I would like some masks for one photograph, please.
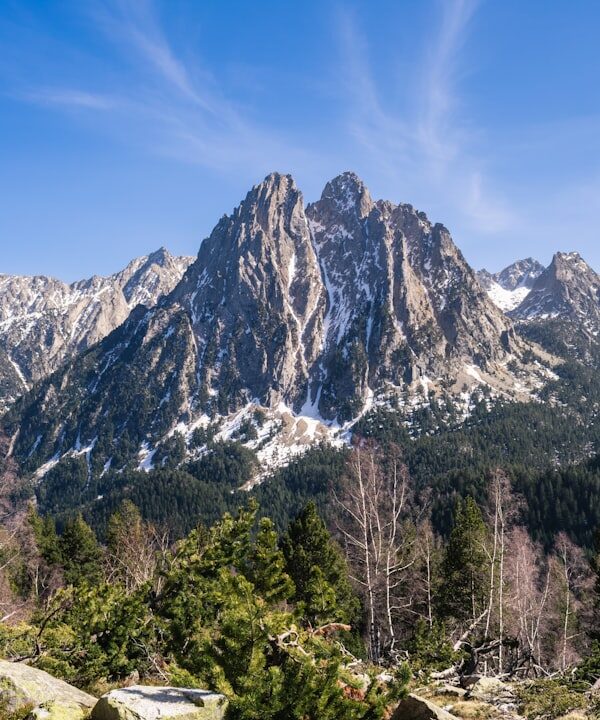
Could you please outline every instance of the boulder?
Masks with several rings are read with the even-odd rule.
[[[42,671],[24,664],[0,660],[0,701],[8,711],[14,711],[28,706],[32,706],[32,715],[41,720],[79,720],[88,714],[97,701],[94,697]]]
[[[399,703],[392,716],[392,720],[457,720],[455,716],[428,700],[413,694],[410,694]]]
[[[439,695],[448,696],[461,699],[465,697],[467,693],[467,691],[461,687],[447,684],[435,687],[435,694],[439,696]]]
[[[468,693],[470,697],[489,703],[498,705],[507,703],[511,704],[515,703],[515,696],[511,688],[499,679],[492,677],[480,677],[475,683],[470,686]]]
[[[94,720],[220,720],[224,717],[227,706],[226,698],[222,695],[202,690],[170,687],[133,686],[110,691],[101,697],[93,709],[90,717]]]

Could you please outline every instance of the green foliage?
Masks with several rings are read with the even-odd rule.
[[[454,523],[445,552],[442,569],[443,582],[440,594],[440,610],[442,618],[450,618],[463,625],[475,620],[485,608],[487,579],[487,560],[485,548],[487,531],[479,508],[473,499],[469,497],[465,501],[459,500],[456,505]]]
[[[253,451],[245,447],[239,442],[217,442],[210,445],[210,452],[204,455],[198,460],[188,463],[185,469],[199,481],[209,483],[228,488],[238,488],[251,480],[258,465],[256,457]]]
[[[448,639],[448,634],[444,625],[438,621],[434,621],[431,627],[424,619],[420,618],[416,623],[414,633],[407,646],[411,669],[414,673],[424,672],[426,673],[448,669],[459,659],[459,654],[454,651]]]
[[[292,518],[298,516],[310,500],[314,501],[323,517],[327,520],[329,516],[329,504],[333,491],[344,474],[347,455],[347,450],[339,450],[324,444],[310,449],[302,456],[294,459],[286,466],[278,469],[252,492],[258,501],[262,510],[272,518],[279,530],[284,530]]]
[[[294,584],[289,575],[285,572],[286,562],[283,554],[278,546],[278,536],[270,519],[262,518],[259,523],[259,528],[250,553],[248,576],[252,583],[256,592],[260,594],[267,603],[274,603],[294,597]]]
[[[61,545],[56,530],[55,522],[52,516],[48,515],[44,517],[40,516],[32,505],[28,513],[28,521],[33,531],[37,547],[43,559],[50,565],[60,565],[62,556]]]
[[[585,682],[593,684],[600,678],[600,640],[593,640],[584,660],[580,664],[577,669],[576,674],[577,678]],[[597,635],[598,631],[597,626],[592,626],[592,634]]]
[[[353,625],[358,623],[360,616],[360,604],[348,580],[348,570],[345,559],[333,541],[324,523],[319,516],[314,502],[310,502],[290,525],[281,543],[286,560],[286,568],[295,584],[294,599],[298,606],[298,610],[311,624],[318,626],[335,620]]]
[[[163,441],[157,448],[153,460],[154,464],[159,467],[163,467],[176,468],[179,464],[183,462],[186,456],[187,448],[184,436],[178,432],[175,433]]]
[[[334,635],[313,630],[311,620],[303,615],[301,602],[295,605],[296,589],[286,569],[288,564],[272,522],[266,518],[258,519],[258,505],[252,501],[235,515],[226,514],[208,530],[196,528],[167,556],[154,581],[130,590],[116,575],[109,581],[90,581],[89,560],[95,556],[92,532],[79,516],[70,521],[60,541],[62,554],[79,538],[81,575],[73,576],[73,567],[66,569],[74,584],[58,592],[35,619],[38,625],[0,633],[0,649],[31,656],[39,666],[86,689],[102,681],[111,682],[124,679],[135,671],[143,677],[157,677],[179,684],[205,686],[226,694],[230,702],[230,715],[238,720],[370,719],[382,718],[388,704],[405,692],[409,670],[400,667],[391,683],[382,683],[375,668],[364,676],[355,675],[347,665],[347,654]],[[304,548],[316,553],[320,547],[326,555],[319,562],[333,561],[330,579],[345,592],[349,587],[345,567],[312,506],[293,529]],[[108,522],[108,547],[112,547],[125,530],[141,522],[138,510],[129,502]],[[353,605],[343,608],[344,592],[340,592],[342,605],[339,616],[336,612],[334,593],[326,616],[333,622],[344,621]],[[315,528],[319,542],[313,548],[304,534]],[[307,565],[310,577],[314,566]]]
[[[82,585],[77,588],[68,588],[55,596],[52,606],[45,616],[51,618],[44,630],[42,640],[44,651],[38,666],[81,687],[90,687],[99,679],[107,678],[116,679],[125,677],[135,670],[142,675],[150,671],[156,639],[156,628],[152,626],[147,586],[129,595],[119,583],[102,582],[95,585]]]
[[[67,521],[59,541],[60,560],[63,567],[65,580],[67,584],[78,586],[84,583],[94,583],[99,581],[101,574],[101,562],[102,552],[93,530],[84,520],[82,516],[79,514]]]
[[[285,563],[271,521],[262,519],[257,534],[252,534],[257,512],[255,503],[235,516],[227,515],[207,533],[195,531],[179,545],[164,579],[164,587],[157,601],[156,614],[163,622],[162,633],[179,678],[194,678],[226,694],[231,702],[231,715],[242,720],[315,717],[324,718],[380,717],[389,694],[373,680],[364,702],[357,702],[345,697],[340,682],[342,655],[336,644],[297,625],[292,613],[279,603],[293,598],[295,590],[285,570]]]
[[[588,702],[581,688],[560,680],[547,680],[543,679],[521,685],[514,686],[520,702],[520,711],[529,720],[554,720],[569,713],[586,707]]]

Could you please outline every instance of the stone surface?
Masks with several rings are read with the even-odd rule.
[[[524,300],[531,290],[536,280],[545,270],[542,264],[530,257],[513,263],[499,272],[493,274],[481,269],[477,274],[479,280],[493,302],[505,312],[513,310]]]
[[[600,277],[577,252],[565,253],[560,252],[555,254],[550,265],[536,280],[526,298],[510,315],[516,319],[527,321],[552,318],[559,318],[563,321],[570,320],[579,324],[593,338],[600,328]]]
[[[9,710],[15,710],[29,705],[33,706],[33,714],[41,720],[78,720],[87,715],[96,702],[96,698],[42,671],[20,663],[11,663],[0,659],[0,699],[5,702]]]
[[[222,695],[201,690],[169,687],[134,686],[111,691],[100,698],[93,709],[91,716],[92,720],[219,720],[224,717],[227,706],[226,698]]]
[[[410,694],[400,702],[393,714],[391,720],[456,720],[456,717],[437,705],[426,699],[412,694]]]
[[[511,688],[499,679],[492,677],[481,677],[469,687],[468,696],[488,703],[500,705],[501,704],[514,703],[516,698]]]
[[[464,698],[468,691],[458,686],[445,684],[435,688],[435,692],[437,695],[441,695],[453,697],[458,698]]]

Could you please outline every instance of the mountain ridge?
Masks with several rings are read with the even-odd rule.
[[[536,279],[545,269],[543,265],[530,257],[523,260],[513,262],[502,270],[493,274],[484,269],[479,271],[477,275],[480,282],[493,302],[504,312],[509,312],[514,309],[524,300],[531,290]]]
[[[47,276],[0,275],[0,350],[6,361],[0,365],[0,409],[6,409],[16,397],[36,382],[54,371],[68,358],[90,347],[108,334],[125,320],[136,305],[142,303],[153,305],[164,293],[169,292],[180,278],[191,259],[172,256],[164,247],[148,255],[134,259],[123,269],[108,276],[97,276],[69,283]]]
[[[119,328],[43,382],[4,417],[3,428],[13,438],[14,453],[35,470],[68,454],[85,454],[94,471],[145,456],[180,428],[188,443],[195,428],[247,412],[267,408],[271,433],[287,432],[298,445],[323,436],[323,426],[341,430],[377,402],[389,403],[408,415],[434,397],[455,399],[467,413],[474,396],[531,397],[550,374],[546,367],[526,359],[536,349],[516,334],[510,320],[490,301],[444,225],[430,223],[426,215],[410,206],[373,199],[355,173],[344,173],[327,184],[319,201],[306,206],[292,176],[273,173],[252,189],[230,215],[221,218],[178,284],[151,309],[137,307]]]

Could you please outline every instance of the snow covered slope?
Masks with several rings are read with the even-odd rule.
[[[504,312],[512,311],[525,299],[531,290],[537,278],[544,272],[545,268],[536,260],[529,258],[513,263],[498,273],[492,274],[485,270],[479,272],[478,277],[482,285],[486,290],[491,300]]]

